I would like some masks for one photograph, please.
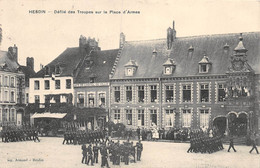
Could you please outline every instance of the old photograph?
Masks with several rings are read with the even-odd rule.
[[[86,0],[0,0],[0,168],[81,168],[85,167],[114,168],[260,168],[260,0],[223,0],[219,1],[209,0]]]

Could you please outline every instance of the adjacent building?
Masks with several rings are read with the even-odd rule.
[[[114,49],[112,50],[108,50],[94,51],[90,53],[88,57],[87,56],[81,67],[74,83],[75,94],[74,105],[88,112],[90,108],[96,109],[94,114],[89,112],[88,122],[92,123],[91,125],[95,128],[103,128],[105,122],[107,118],[109,109],[109,75],[111,71],[116,57],[118,53],[118,49]],[[102,109],[104,110],[97,110]]]
[[[87,124],[93,129],[96,127],[102,127],[107,118],[109,106],[109,73],[110,73],[116,57],[118,50],[101,50],[96,40],[91,38],[87,38],[83,36],[80,36],[79,41],[79,47],[68,48],[55,59],[38,72],[34,77],[30,78],[29,99],[29,103],[35,108],[35,104],[39,107],[39,111],[49,112],[49,107],[55,104],[71,104],[75,106],[73,110],[74,116],[74,120],[83,124]],[[38,111],[32,111],[33,114]]]
[[[214,126],[223,131],[227,131],[233,134],[245,134],[258,128],[259,116],[259,85],[260,63],[260,32],[255,32],[236,34],[227,34],[181,37],[177,37],[173,21],[173,28],[167,28],[167,37],[163,39],[159,39],[140,41],[125,41],[125,36],[121,33],[121,46],[112,71],[110,75],[110,119],[116,123],[119,122],[123,123],[130,128],[135,128],[139,127],[148,128],[155,126],[168,129],[173,128],[208,128]]]
[[[9,46],[8,51],[0,51],[0,125],[4,126],[13,125],[21,125],[22,123],[22,116],[24,111],[20,109],[20,105],[25,103],[23,102],[24,95],[25,85],[24,87],[25,76],[22,71],[21,72],[20,66],[17,61],[18,53],[18,49],[16,45],[12,46],[14,47],[10,47]]]

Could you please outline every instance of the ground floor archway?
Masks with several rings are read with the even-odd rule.
[[[227,117],[228,121],[228,125],[229,133],[230,135],[239,136],[243,136],[247,135],[248,118],[248,116],[246,112],[242,112],[238,113],[234,112],[229,112],[231,113],[228,113]]]
[[[226,130],[227,125],[225,124],[227,124],[226,119],[226,117],[222,116],[218,117],[216,117],[213,121],[213,126],[220,132],[218,133],[224,134]]]

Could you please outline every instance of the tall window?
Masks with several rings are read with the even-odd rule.
[[[132,86],[126,86],[126,101],[128,102],[132,102]]]
[[[209,85],[207,84],[201,84],[200,87],[200,102],[209,102]]]
[[[114,110],[114,121],[115,123],[119,123],[120,121],[120,111],[121,110],[118,109]]]
[[[54,97],[55,103],[60,103],[61,101],[61,96],[59,95],[55,95]]]
[[[144,111],[145,110],[142,109],[138,110],[138,121],[137,125],[140,126],[144,126]]]
[[[56,66],[55,69],[55,74],[58,74],[58,76],[61,72],[60,66]]]
[[[88,101],[89,107],[94,107],[94,94],[88,94]]]
[[[50,96],[47,96],[46,94],[45,99],[45,106],[48,107],[49,107],[50,103]]]
[[[5,76],[4,81],[5,86],[9,86],[9,83],[8,76]]]
[[[84,94],[80,93],[79,95],[78,93],[78,102],[77,102],[79,107],[83,107],[84,105]]]
[[[191,125],[191,116],[192,118],[191,114],[191,110],[189,109],[183,109],[182,112],[182,123],[183,127],[190,127]]]
[[[105,93],[99,93],[99,107],[105,107]]]
[[[45,90],[49,90],[50,88],[50,81],[49,80],[45,80],[44,84],[45,82]]]
[[[127,110],[126,111],[126,117],[127,125],[132,125],[132,111],[133,110],[129,109]]]
[[[225,101],[225,96],[226,92],[225,94],[224,84],[218,84],[218,101],[221,102]]]
[[[151,102],[157,102],[157,86],[156,85],[152,85],[151,87],[150,85],[150,92],[151,98]]]
[[[139,103],[143,103],[144,101],[144,86],[138,86],[138,101]]]
[[[120,87],[118,86],[116,87],[114,87],[114,92],[115,102],[120,102]]]
[[[4,121],[2,119],[3,114],[2,113],[2,108],[0,108],[0,122]]]
[[[174,96],[174,92],[173,85],[166,85],[165,87],[165,91],[166,97],[165,98],[165,102],[173,102]]]
[[[66,89],[71,89],[71,79],[66,79]]]
[[[36,104],[40,103],[40,96],[39,95],[35,95],[35,103],[38,103]]]
[[[209,110],[207,109],[201,109],[200,112],[200,127],[204,127],[208,128],[209,126]]]
[[[14,123],[15,119],[15,109],[11,109],[11,121],[13,121]]]
[[[45,68],[45,75],[50,75],[50,69],[47,65]]]
[[[35,80],[34,83],[34,90],[39,90],[40,86],[40,84],[38,80]]]
[[[26,93],[26,103],[29,103],[29,93]]]
[[[11,92],[11,96],[10,100],[11,102],[15,102],[14,92],[12,90]]]
[[[189,84],[185,85],[182,86],[183,91],[182,89],[183,95],[183,100],[181,101],[186,102],[191,102],[191,85]]]
[[[60,80],[55,80],[55,89],[60,89]]]
[[[11,77],[11,85],[10,83],[11,87],[15,87],[14,77]]]
[[[174,110],[166,110],[166,114],[165,118],[166,122],[166,127],[173,127],[174,125]]]
[[[157,127],[157,110],[150,110],[150,122],[151,126],[156,125]]]
[[[5,101],[9,101],[8,91],[5,91],[4,94],[4,99]]]
[[[9,109],[7,108],[5,108],[3,114],[3,121],[8,121],[8,120],[9,116],[8,118],[9,113]]]

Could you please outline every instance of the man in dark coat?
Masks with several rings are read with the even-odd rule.
[[[82,164],[85,160],[85,164],[87,164],[87,148],[85,144],[84,143],[81,147],[82,151],[82,156],[83,154],[82,160]]]
[[[258,154],[259,154],[256,144],[256,139],[254,139],[256,138],[252,139],[252,148],[249,153],[250,153],[255,149],[257,153]]]
[[[107,168],[109,168],[108,159],[107,161],[108,156],[107,149],[105,145],[105,142],[101,148],[101,153],[102,157],[100,158],[102,158],[101,167],[107,166]]]
[[[228,152],[230,152],[231,147],[234,151],[235,153],[236,151],[234,147],[233,137],[231,137],[230,140],[229,149],[228,147]]]
[[[141,131],[139,127],[137,129],[138,140],[140,140],[140,135]]]
[[[88,152],[87,166],[89,163],[90,160],[91,162],[91,166],[93,166],[93,155],[92,146],[90,143],[87,150]]]
[[[137,151],[137,161],[140,161],[141,159],[141,154],[143,150],[143,145],[139,139],[139,142],[136,143]]]
[[[99,148],[96,142],[95,146],[93,146],[94,159],[94,163],[98,163],[98,154]]]

